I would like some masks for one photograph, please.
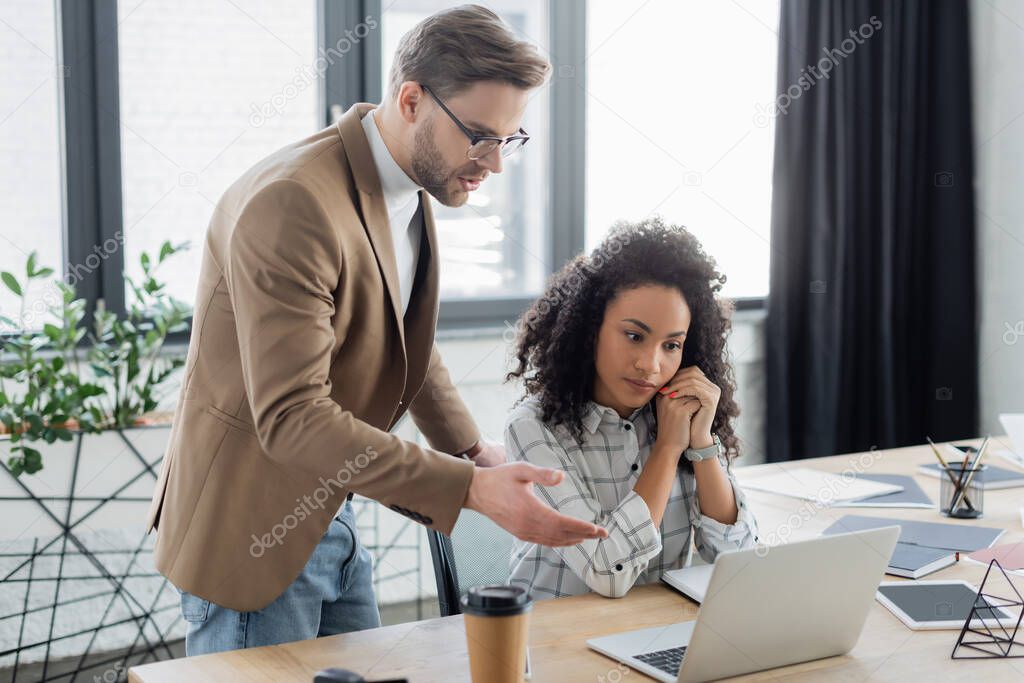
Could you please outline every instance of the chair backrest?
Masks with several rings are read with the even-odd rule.
[[[428,536],[435,573],[441,616],[448,616],[461,613],[459,600],[471,586],[490,584],[504,584],[508,582],[514,538],[488,518],[474,511],[463,509],[450,537],[428,529]]]

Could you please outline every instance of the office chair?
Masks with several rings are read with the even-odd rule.
[[[504,584],[508,582],[511,556],[514,537],[478,512],[463,509],[450,537],[431,529],[427,531],[437,586],[440,616],[449,616],[461,613],[460,598],[471,586],[489,584]]]

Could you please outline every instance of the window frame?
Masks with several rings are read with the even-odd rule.
[[[117,5],[115,0],[88,2],[61,0],[56,4],[60,53],[59,60],[65,76],[61,79],[59,111],[61,119],[64,193],[63,260],[58,271],[67,282],[64,266],[72,264],[84,269],[88,256],[109,240],[121,241],[120,246],[104,256],[96,268],[74,283],[78,296],[87,300],[88,313],[82,324],[91,328],[93,320],[91,312],[101,299],[107,309],[121,313],[125,310],[123,271],[124,267],[123,231]]]

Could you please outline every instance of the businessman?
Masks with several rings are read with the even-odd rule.
[[[189,655],[306,639],[379,625],[368,554],[358,543],[350,499],[356,492],[440,532],[449,533],[463,507],[479,511],[522,540],[560,547],[607,535],[603,528],[558,514],[534,497],[533,485],[556,485],[562,473],[521,463],[505,464],[502,446],[486,443],[453,385],[434,343],[438,306],[438,243],[428,194],[446,206],[459,206],[529,138],[519,125],[530,91],[544,84],[551,67],[530,44],[519,40],[495,14],[479,6],[463,6],[427,18],[402,39],[395,56],[388,93],[381,105],[355,104],[336,124],[272,154],[242,175],[218,201],[205,241],[187,362],[172,432],[146,526],[157,531],[155,566],[179,589]],[[407,410],[432,448],[422,448],[388,433]]]

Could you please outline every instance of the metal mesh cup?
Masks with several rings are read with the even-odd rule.
[[[950,464],[948,468],[948,473],[942,473],[939,496],[941,513],[949,517],[962,518],[977,518],[983,515],[984,492],[982,485],[986,465],[982,464],[973,468]]]

